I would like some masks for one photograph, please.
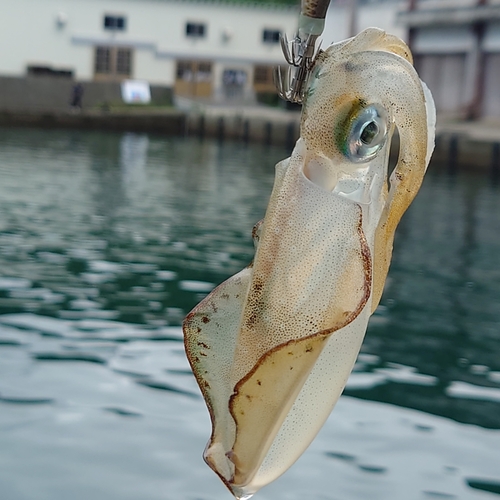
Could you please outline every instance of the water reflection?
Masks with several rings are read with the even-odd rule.
[[[137,186],[140,190],[145,177],[145,169],[147,161],[148,148],[149,144],[149,137],[145,134],[141,134],[127,133],[122,136],[120,143],[120,167],[122,172],[123,184],[128,187]]]
[[[75,423],[100,453],[129,474],[150,482],[135,496],[122,486],[123,476],[106,470],[112,484],[96,496],[83,484],[81,498],[162,498],[157,489],[170,489],[182,472],[165,454],[185,463],[192,459],[178,451],[191,433],[194,454],[203,448],[208,421],[183,355],[179,326],[185,313],[215,285],[247,264],[252,257],[251,228],[263,215],[273,182],[274,164],[287,154],[280,148],[156,137],[144,135],[0,129],[0,471],[8,471],[6,450],[19,449],[22,437],[7,430],[21,425],[35,441],[45,432],[57,441],[57,459],[63,463],[72,459],[82,467],[82,457],[56,439],[58,432],[81,445],[86,440],[64,433]],[[423,188],[398,229],[394,257],[384,297],[370,324],[365,344],[346,392],[359,398],[389,402],[485,427],[500,429],[500,311],[497,305],[500,294],[500,203],[499,188],[484,175],[459,172],[452,176],[432,165]],[[326,440],[317,455],[338,462],[345,485],[348,478],[375,491],[381,483],[367,481],[365,474],[388,474],[398,468],[391,454],[389,466],[357,449],[358,458],[345,462],[338,456],[352,453],[355,428],[350,442],[335,434],[339,447],[333,450]],[[26,494],[0,487],[1,498],[61,500],[48,485],[38,466],[33,481],[36,486]],[[394,412],[389,427],[400,431],[379,436],[382,441],[406,435],[403,420]],[[477,443],[477,450],[466,448],[485,472],[493,458]],[[442,428],[434,420],[423,423],[411,413],[413,439],[420,441],[423,427]],[[176,490],[176,497],[189,499],[213,497],[188,488],[185,481]],[[475,484],[487,484],[464,473],[456,476],[455,495],[461,496],[469,478]],[[344,402],[338,416],[345,427],[358,418]],[[52,448],[49,440],[40,448],[23,447],[23,460]],[[120,457],[139,450],[150,457],[131,465]],[[74,498],[79,482],[74,473],[62,489]],[[138,442],[114,434],[106,441],[107,428],[115,425]],[[365,492],[352,493],[346,485],[345,498],[366,498]],[[120,458],[98,444],[101,439],[118,451]],[[319,458],[309,463],[313,469],[331,462]],[[487,447],[492,435],[476,439]],[[194,474],[205,479],[201,464]],[[45,498],[36,487],[52,492]],[[375,429],[366,416],[366,429]],[[424,491],[442,491],[435,485]],[[398,498],[382,492],[380,498]]]

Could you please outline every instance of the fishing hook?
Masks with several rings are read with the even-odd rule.
[[[316,49],[317,41],[324,29],[325,19],[330,0],[303,0],[299,20],[299,30],[292,41],[288,40],[286,34],[280,37],[281,48],[289,67],[283,70],[279,67],[274,68],[274,80],[279,96],[285,100],[296,103],[302,103],[304,98],[306,84],[321,48]]]

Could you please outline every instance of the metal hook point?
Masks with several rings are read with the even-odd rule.
[[[287,70],[285,79],[280,68],[274,74],[275,84],[279,95],[284,99],[293,102],[302,103],[305,93],[305,87],[310,73],[321,50],[316,45],[318,35],[309,35],[303,42],[298,33],[291,42],[287,39],[286,34],[279,38],[285,59],[289,65],[288,72]],[[293,78],[291,78],[290,67],[296,68]]]

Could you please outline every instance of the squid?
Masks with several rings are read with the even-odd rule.
[[[332,45],[318,55],[305,90],[299,138],[290,157],[276,165],[275,182],[265,216],[253,229],[255,256],[250,265],[217,287],[190,312],[183,323],[186,353],[206,403],[212,421],[212,432],[204,453],[204,459],[237,499],[247,499],[286,471],[308,447],[328,417],[341,394],[358,355],[370,317],[380,300],[390,264],[395,230],[401,218],[420,188],[434,145],[435,109],[431,94],[414,69],[409,49],[402,40],[373,27],[350,39]],[[396,130],[399,135],[399,155],[393,171],[388,173],[390,142]]]

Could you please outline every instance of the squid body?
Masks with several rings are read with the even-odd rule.
[[[205,460],[237,498],[247,498],[287,470],[300,456],[319,431],[340,396],[357,357],[370,316],[379,303],[391,259],[394,231],[420,186],[434,145],[435,108],[429,91],[416,74],[408,47],[401,40],[373,27],[348,40],[333,45],[319,55],[308,83],[302,115],[300,137],[290,157],[277,165],[275,182],[265,217],[254,229],[255,255],[253,263],[217,287],[185,318],[184,327],[186,353],[206,402],[212,421],[212,433],[204,453]],[[392,135],[397,128],[400,142],[399,155],[394,171],[388,174],[389,152]]]

